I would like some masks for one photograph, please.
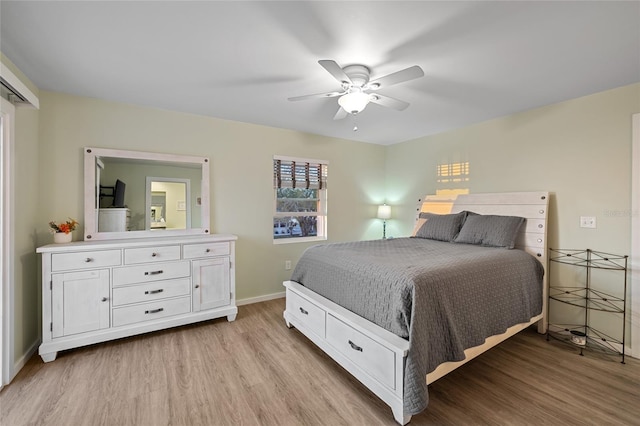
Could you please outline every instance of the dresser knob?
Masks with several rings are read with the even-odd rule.
[[[204,251],[207,253],[210,253],[211,250],[208,248]]]
[[[196,289],[200,287],[199,285],[195,285],[195,287]]]
[[[542,210],[539,210],[539,213],[542,214],[544,213],[544,210],[540,209]]]
[[[102,297],[101,301],[104,302],[105,302],[109,299],[106,297]]]
[[[153,254],[150,256],[155,257],[157,256],[157,253],[153,252],[155,253],[151,253]]]
[[[93,258],[86,258],[85,261],[87,263],[89,263],[93,261]]]

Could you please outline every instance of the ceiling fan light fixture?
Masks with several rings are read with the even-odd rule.
[[[354,114],[360,113],[367,105],[370,101],[370,95],[362,92],[353,92],[345,94],[338,99],[338,103],[343,109],[349,113]]]

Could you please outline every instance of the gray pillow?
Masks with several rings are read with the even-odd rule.
[[[450,242],[454,240],[461,228],[466,216],[466,212],[460,212],[462,213],[441,215],[430,213],[420,213],[419,220],[424,219],[425,221],[415,234],[415,238],[423,238]]]
[[[485,215],[468,214],[461,230],[453,242],[479,245],[493,247],[502,247],[512,249],[515,247],[515,242],[519,230],[526,218],[511,216]]]

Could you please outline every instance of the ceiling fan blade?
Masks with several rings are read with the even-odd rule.
[[[347,111],[340,107],[333,119],[336,120],[340,120],[346,118],[348,114]]]
[[[319,60],[318,63],[323,67],[337,80],[341,83],[345,82],[349,84],[353,84],[349,77],[345,73],[341,67],[333,60]]]
[[[401,111],[405,110],[410,104],[406,102],[390,97],[377,94],[372,94],[370,102],[378,104],[385,107],[391,108],[396,110]]]
[[[288,98],[289,101],[297,101],[309,99],[320,98],[327,98],[339,96],[345,93],[346,92],[339,92],[335,91],[337,92],[331,92],[315,94],[306,95],[295,97]]]
[[[416,65],[397,72],[392,73],[369,82],[367,86],[372,89],[376,89],[390,86],[396,84],[408,81],[414,79],[419,78],[424,76],[424,72],[420,67]]]

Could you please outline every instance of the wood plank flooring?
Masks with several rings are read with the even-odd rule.
[[[339,425],[395,425],[391,410],[295,329],[287,329],[282,318],[284,298],[240,307],[237,321],[230,323],[223,319],[137,336],[60,353],[56,361],[45,365],[37,355],[32,358],[14,380],[0,394],[0,425]],[[640,361],[629,357],[623,366],[618,356],[591,352],[581,357],[574,348],[553,340],[549,342],[533,330],[526,330],[431,385],[429,409],[411,419],[412,425],[640,425]]]

